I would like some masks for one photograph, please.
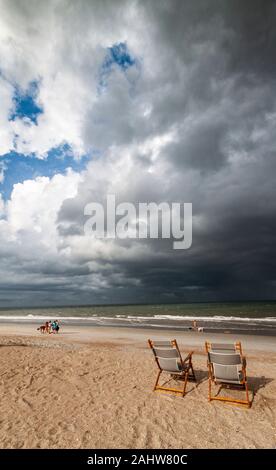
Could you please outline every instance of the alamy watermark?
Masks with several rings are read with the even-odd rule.
[[[173,249],[187,249],[191,247],[192,243],[192,203],[187,203],[171,202],[173,203],[162,202],[158,204],[153,202],[135,204],[128,202],[122,202],[116,205],[115,194],[108,194],[106,200],[106,204],[102,204],[98,202],[89,202],[84,208],[84,215],[89,216],[84,225],[84,234],[98,238],[141,239],[150,238],[154,239],[159,238],[168,239],[173,238]]]

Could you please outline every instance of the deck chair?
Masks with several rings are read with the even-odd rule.
[[[186,387],[188,379],[196,381],[192,363],[192,356],[193,352],[190,352],[184,360],[182,358],[176,340],[168,341],[156,341],[148,340],[148,344],[153,352],[159,371],[154,387],[154,391],[165,391],[180,394],[184,397],[186,391]],[[165,372],[170,374],[173,379],[182,379],[184,383],[182,389],[171,388],[159,385],[159,379],[162,372]]]
[[[246,360],[242,353],[241,343],[237,342],[233,344],[217,343],[212,343],[206,342],[205,345],[208,358],[207,363],[209,374],[209,393],[208,397],[209,401],[214,400],[219,400],[229,402],[238,405],[244,405],[250,408],[251,404],[249,398],[246,371]],[[224,387],[229,388],[237,388],[245,390],[246,400],[240,400],[228,397],[218,396],[219,393]],[[219,384],[220,386],[218,393],[216,395],[212,395],[212,383]]]

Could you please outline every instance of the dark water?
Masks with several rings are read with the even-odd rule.
[[[243,302],[239,303],[209,303],[141,305],[66,307],[43,308],[29,309],[0,310],[0,322],[19,322],[40,324],[47,320],[59,319],[61,324],[101,326],[106,326],[172,329],[186,330],[192,325],[192,321],[196,319],[198,325],[208,332],[219,332],[224,331],[236,333],[260,334],[276,336],[276,302],[256,302],[248,303]]]

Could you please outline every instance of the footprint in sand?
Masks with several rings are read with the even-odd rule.
[[[27,407],[32,410],[33,410],[33,406],[32,405],[28,400],[23,397],[18,399],[18,404],[25,406],[23,407]]]

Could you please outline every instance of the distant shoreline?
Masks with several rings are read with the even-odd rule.
[[[260,336],[276,336],[276,304],[270,302],[248,303],[205,303],[165,304],[107,305],[84,307],[58,307],[34,309],[0,309],[0,323],[32,324],[38,326],[50,320],[58,319],[64,325],[95,327],[103,326],[103,327],[147,329],[166,331],[189,331],[193,326],[193,321],[197,320],[197,327],[203,328],[206,333],[250,334]]]
[[[127,307],[141,307],[170,306],[172,307],[181,305],[185,306],[194,305],[229,305],[260,304],[275,304],[276,309],[276,299],[264,299],[262,300],[232,300],[210,301],[197,301],[167,302],[169,303],[164,302],[160,303],[156,302],[126,303],[103,303],[89,304],[51,305],[41,305],[11,306],[0,306],[0,311],[19,310],[37,310],[60,309],[90,308]]]
[[[25,327],[31,332],[36,332],[37,327],[45,323],[46,320],[50,320],[59,319],[61,328],[61,332],[69,328],[75,327],[81,330],[90,330],[92,329],[97,331],[110,329],[119,332],[122,330],[132,330],[143,331],[147,330],[152,331],[152,335],[158,332],[158,334],[170,335],[177,334],[196,335],[200,338],[201,335],[222,335],[226,337],[232,336],[234,335],[238,337],[243,336],[252,336],[272,338],[276,338],[276,325],[272,328],[264,328],[246,329],[231,327],[231,328],[221,325],[220,328],[203,327],[203,332],[194,331],[191,326],[159,325],[126,323],[114,324],[111,319],[108,321],[99,323],[94,319],[82,319],[70,320],[58,317],[52,318],[45,317],[33,319],[0,319],[0,334],[2,333],[2,329],[11,327],[13,329],[18,329],[18,331]]]

